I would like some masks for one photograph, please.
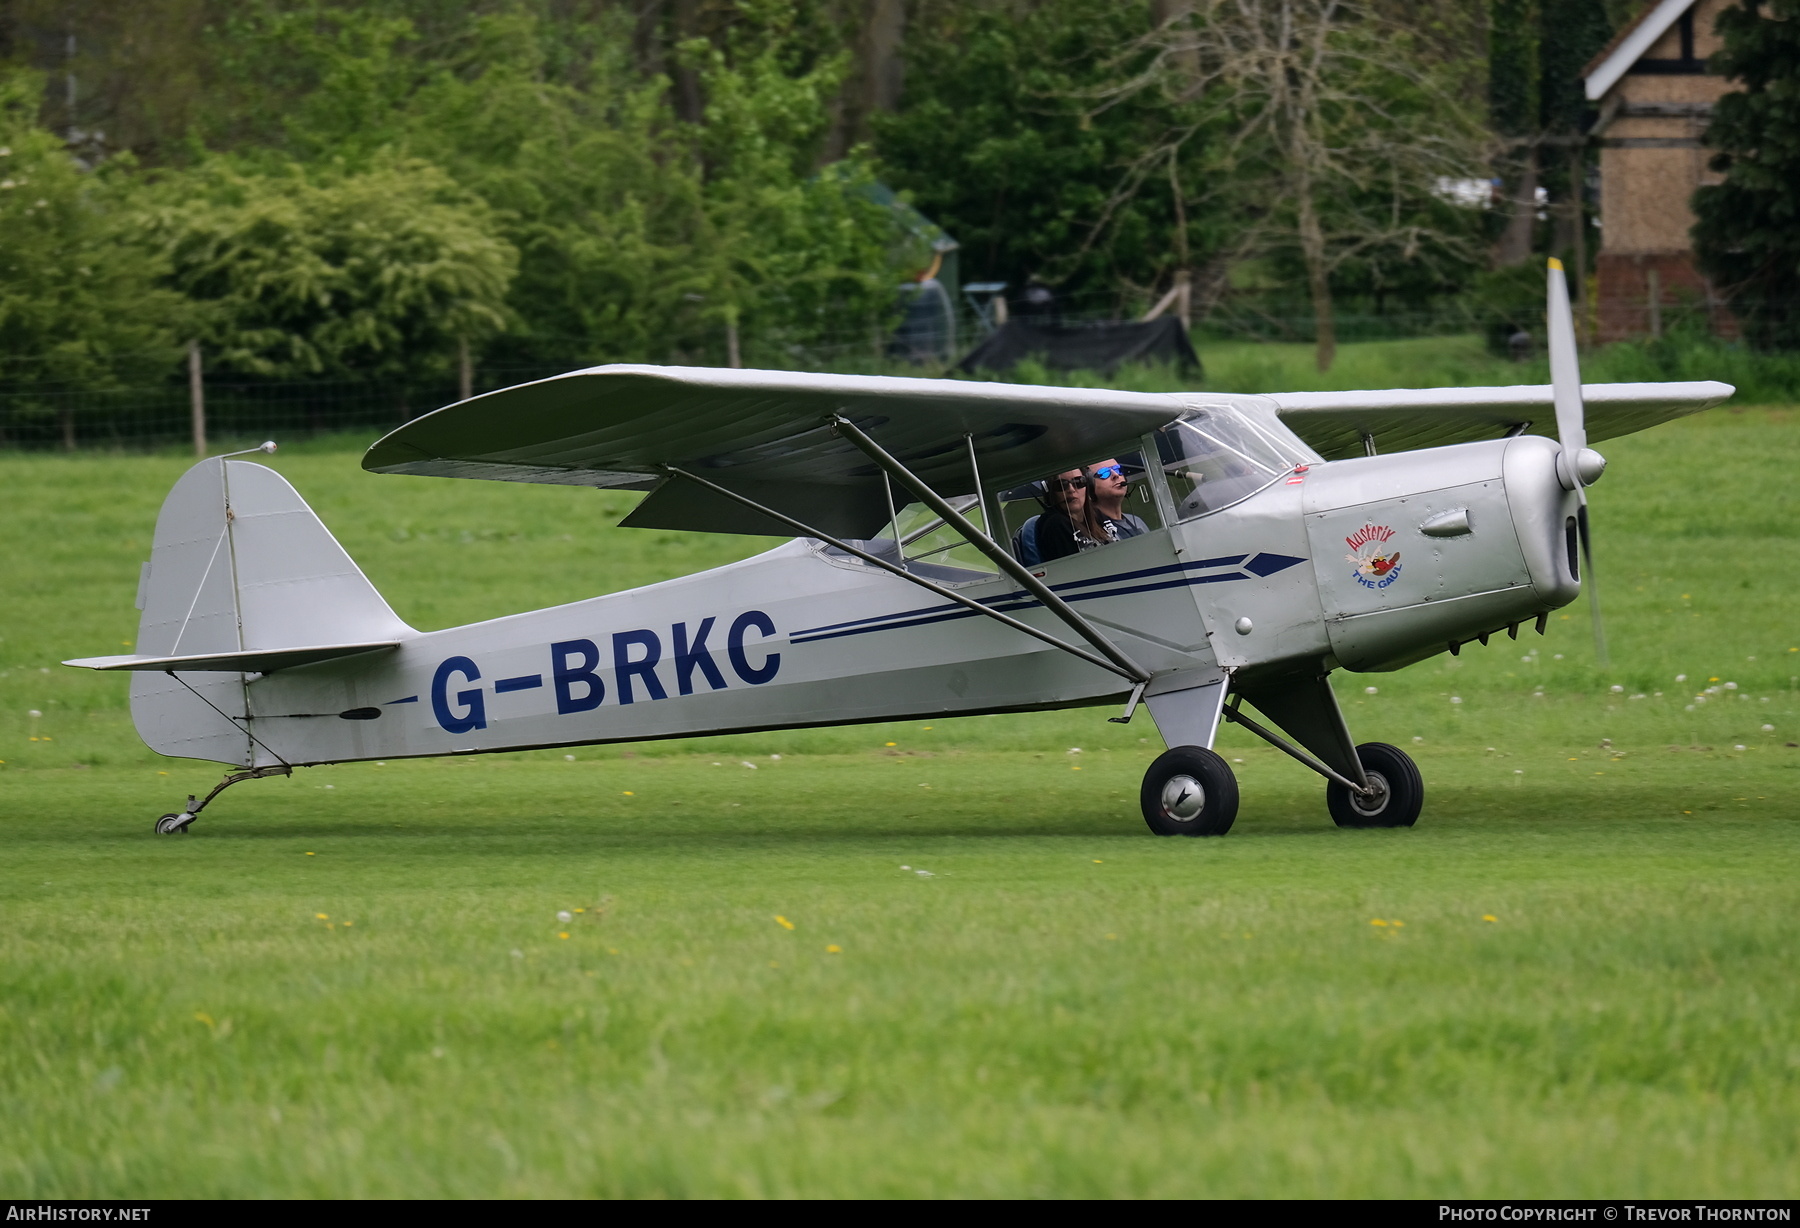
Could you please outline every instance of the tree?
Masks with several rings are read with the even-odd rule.
[[[754,321],[761,336],[790,354],[793,346],[867,339],[871,327],[893,312],[895,285],[909,261],[904,240],[889,211],[864,192],[873,177],[859,149],[815,173],[811,169],[830,134],[830,104],[849,68],[848,55],[814,57],[790,7],[774,4],[748,14],[722,48],[693,42],[682,49],[695,63],[706,100],[703,123],[692,130],[706,175],[702,193],[703,224],[693,241],[689,279],[703,311],[735,337],[740,319]]]
[[[1317,367],[1328,371],[1336,351],[1332,277],[1350,262],[1378,256],[1403,263],[1438,261],[1465,267],[1473,257],[1473,217],[1446,205],[1436,189],[1442,181],[1466,178],[1479,163],[1485,137],[1466,98],[1464,66],[1421,56],[1407,27],[1375,8],[1354,9],[1341,0],[1196,0],[1191,9],[1157,29],[1144,41],[1158,52],[1151,68],[1117,82],[1112,94],[1125,99],[1154,88],[1201,107],[1194,121],[1141,152],[1132,173],[1139,176],[1173,158],[1215,116],[1229,134],[1214,153],[1219,191],[1187,205],[1187,212],[1222,207],[1242,218],[1238,251],[1292,252],[1302,267],[1314,320]]]
[[[1502,182],[1507,186],[1504,228],[1495,247],[1495,264],[1506,268],[1526,263],[1531,256],[1538,205],[1538,140],[1541,130],[1540,12],[1537,0],[1492,0],[1490,5],[1489,100],[1490,122],[1503,147],[1499,157]]]
[[[158,287],[159,262],[129,241],[135,229],[133,185],[128,164],[117,163],[97,171],[84,171],[65,149],[63,140],[34,122],[43,81],[37,73],[0,73],[0,381],[39,395],[39,412],[57,417],[64,447],[75,447],[78,423],[72,392],[112,387],[159,372],[174,358],[183,303],[178,295]]]
[[[491,358],[521,364],[711,357],[736,321],[784,344],[809,344],[848,330],[861,337],[891,302],[893,227],[851,185],[866,173],[857,154],[828,174],[813,174],[828,126],[829,102],[847,67],[809,6],[772,0],[710,8],[698,26],[710,34],[680,42],[657,60],[677,78],[641,75],[630,13],[612,6],[576,18],[549,4],[520,4],[482,13],[413,2],[354,9],[314,1],[293,6],[249,5],[235,20],[232,76],[258,131],[288,159],[343,159],[352,170],[391,156],[423,157],[490,205],[499,232],[521,255],[509,307],[518,326],[490,349]],[[679,119],[674,105],[691,85],[692,120]]]
[[[1722,183],[1700,187],[1693,198],[1697,221],[1692,233],[1700,265],[1724,291],[1752,344],[1769,349],[1800,349],[1800,124],[1800,0],[1744,0],[1742,7],[1726,8],[1716,26],[1724,42],[1712,68],[1743,83],[1743,91],[1728,93],[1718,101],[1705,140],[1718,151],[1710,165],[1725,176]]]
[[[1018,291],[1033,277],[1057,285],[1064,301],[1102,298],[1110,304],[1134,291],[1141,300],[1189,265],[1187,252],[1206,253],[1222,244],[1231,226],[1213,213],[1181,210],[1182,201],[1203,195],[1205,132],[1188,137],[1171,186],[1169,163],[1146,168],[1121,193],[1120,176],[1184,117],[1165,95],[1148,90],[1117,98],[1108,92],[1120,73],[1147,66],[1155,49],[1140,47],[1121,59],[1120,48],[1134,46],[1155,23],[1148,5],[1110,0],[1041,0],[1035,3],[939,4],[921,7],[908,33],[906,87],[898,112],[874,119],[881,174],[961,243],[966,275],[1007,281]]]
[[[292,378],[322,374],[410,377],[444,366],[459,341],[499,331],[507,323],[506,295],[517,266],[517,253],[499,234],[490,210],[433,165],[396,158],[355,174],[290,165],[277,173],[248,173],[224,159],[163,180],[145,234],[167,263],[171,283],[200,308],[201,335],[218,365],[245,373]]]
[[[1490,123],[1500,142],[1496,167],[1506,188],[1507,209],[1494,253],[1494,263],[1502,268],[1526,264],[1538,249],[1539,188],[1544,190],[1557,221],[1551,247],[1557,254],[1574,256],[1578,270],[1585,267],[1586,218],[1583,203],[1588,105],[1582,90],[1582,69],[1605,44],[1614,27],[1601,0],[1489,0],[1488,85]]]

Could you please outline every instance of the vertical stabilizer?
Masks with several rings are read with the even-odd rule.
[[[182,656],[401,639],[413,635],[290,484],[274,471],[255,463],[214,458],[196,464],[173,486],[158,516],[151,558],[140,582],[141,621],[135,651],[138,656]],[[161,753],[238,764],[254,763],[254,745],[237,720],[245,711],[243,673],[208,672],[135,673],[132,694],[133,721],[147,744]]]

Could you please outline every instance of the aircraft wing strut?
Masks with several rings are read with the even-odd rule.
[[[671,477],[683,479],[792,529],[802,536],[811,537],[944,598],[1120,676],[1135,684],[1134,701],[1150,676],[1108,641],[1100,632],[1028,572],[1024,573],[1033,594],[1047,596],[1046,607],[1103,650],[1104,656],[1091,652],[878,556],[699,475],[671,466],[664,470]],[[1004,555],[1002,550],[926,486],[933,509],[980,550],[983,544]],[[1007,555],[1008,575],[1017,579],[1012,570],[1020,566]]]
[[[840,416],[833,421],[836,430],[872,459],[887,474],[909,490],[971,544],[1041,602],[1051,612],[1109,659],[1112,669],[1141,686],[1150,680],[1150,674],[1114,645],[1109,639],[990,537],[975,526],[945,500],[849,420]],[[972,434],[964,437],[977,491],[981,488],[974,439]]]

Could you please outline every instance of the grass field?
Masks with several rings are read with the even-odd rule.
[[[913,723],[315,771],[234,788],[182,840],[152,836],[151,819],[217,778],[216,767],[153,757],[130,731],[123,680],[61,669],[59,658],[122,651],[157,504],[186,462],[159,457],[0,457],[6,532],[0,628],[0,909],[0,1196],[1080,1196],[1243,1195],[1795,1197],[1800,1194],[1800,883],[1800,543],[1791,468],[1800,426],[1786,410],[1719,412],[1604,445],[1613,467],[1592,495],[1614,665],[1595,665],[1580,604],[1549,630],[1389,675],[1338,678],[1357,735],[1402,744],[1420,759],[1429,794],[1414,831],[1336,831],[1315,778],[1231,728],[1221,738],[1244,782],[1241,818],[1225,840],[1155,840],[1136,817],[1137,780],[1160,744],[1147,720],[1109,726],[1098,711]],[[764,542],[613,529],[627,499],[585,491],[362,475],[353,452],[322,445],[275,458],[407,619],[432,628],[643,583],[745,555]]]

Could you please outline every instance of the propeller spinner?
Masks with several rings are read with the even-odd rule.
[[[1597,659],[1604,666],[1608,661],[1592,550],[1585,488],[1598,480],[1607,465],[1604,457],[1586,446],[1587,438],[1575,333],[1563,264],[1553,257],[1548,261],[1547,324],[1553,398],[1561,450],[1557,463],[1558,475],[1564,488],[1575,492],[1579,503],[1577,525],[1585,581],[1592,620]]]

